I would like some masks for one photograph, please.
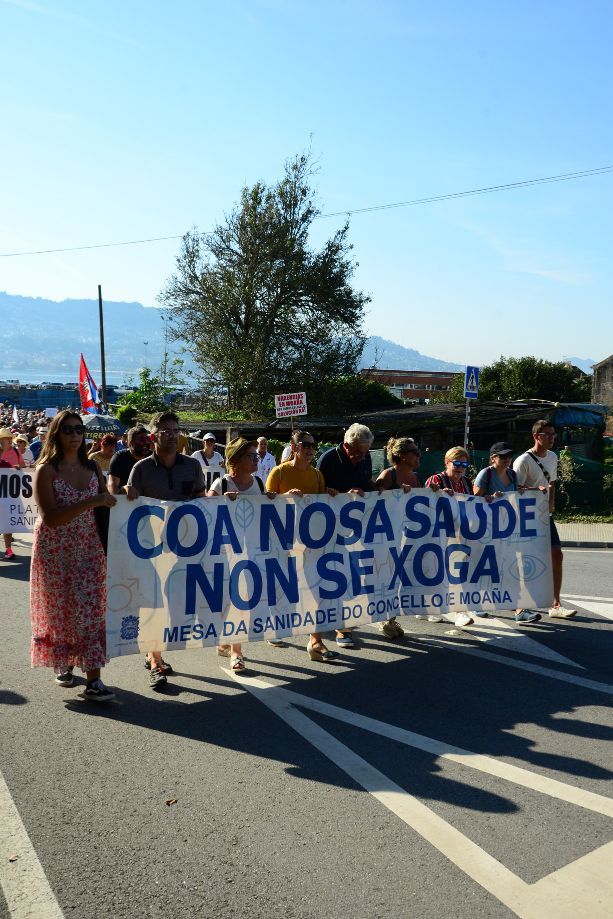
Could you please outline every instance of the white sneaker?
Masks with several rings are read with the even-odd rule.
[[[559,606],[550,608],[548,613],[549,617],[554,618],[568,619],[576,615],[577,610],[571,609],[567,609]]]

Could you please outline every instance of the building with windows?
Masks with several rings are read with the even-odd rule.
[[[360,373],[369,379],[374,380],[386,386],[392,394],[406,401],[419,401],[428,400],[436,394],[450,389],[455,379],[464,375],[460,372],[445,371],[411,370],[394,370],[364,369]]]

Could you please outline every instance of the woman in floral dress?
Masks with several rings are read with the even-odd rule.
[[[31,576],[32,665],[52,667],[56,673],[56,683],[66,687],[74,685],[73,670],[76,665],[86,673],[87,685],[83,695],[88,701],[107,701],[115,696],[100,679],[100,670],[105,663],[106,562],[94,518],[94,507],[112,507],[117,501],[108,492],[97,464],[88,460],[84,437],[85,430],[80,416],[66,409],[56,415],[52,421],[39,459],[34,491],[40,515],[34,530]]]

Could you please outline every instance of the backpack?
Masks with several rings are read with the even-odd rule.
[[[221,480],[222,482],[221,486],[222,496],[226,494],[228,490],[228,481],[225,475]],[[264,492],[264,487],[262,482],[259,476],[255,475],[254,478],[258,485],[262,495]]]

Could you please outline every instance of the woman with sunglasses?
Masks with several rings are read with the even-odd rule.
[[[457,494],[473,495],[472,481],[467,477],[467,471],[470,463],[467,451],[463,447],[457,446],[449,449],[445,454],[445,470],[430,476],[424,484],[435,491],[442,490],[449,496]],[[418,619],[426,619],[431,622],[450,622],[459,627],[470,625],[474,620],[470,614],[463,612],[458,613],[436,614],[425,616],[417,615]]]
[[[425,483],[426,487],[430,487],[435,491],[441,489],[449,495],[458,494],[472,495],[473,491],[472,481],[467,477],[467,471],[470,464],[467,451],[462,447],[456,446],[447,450],[444,458],[445,470],[430,476]]]
[[[56,684],[70,688],[74,683],[73,669],[78,666],[86,675],[87,683],[83,696],[88,701],[105,702],[115,697],[102,681],[99,674],[106,661],[105,630],[106,595],[105,585],[106,567],[105,557],[95,523],[94,507],[112,507],[117,500],[108,493],[99,467],[88,458],[84,437],[85,429],[78,414],[64,409],[53,418],[37,464],[34,492],[40,515],[35,525],[31,569],[31,585],[32,665],[51,667],[56,671]]]

